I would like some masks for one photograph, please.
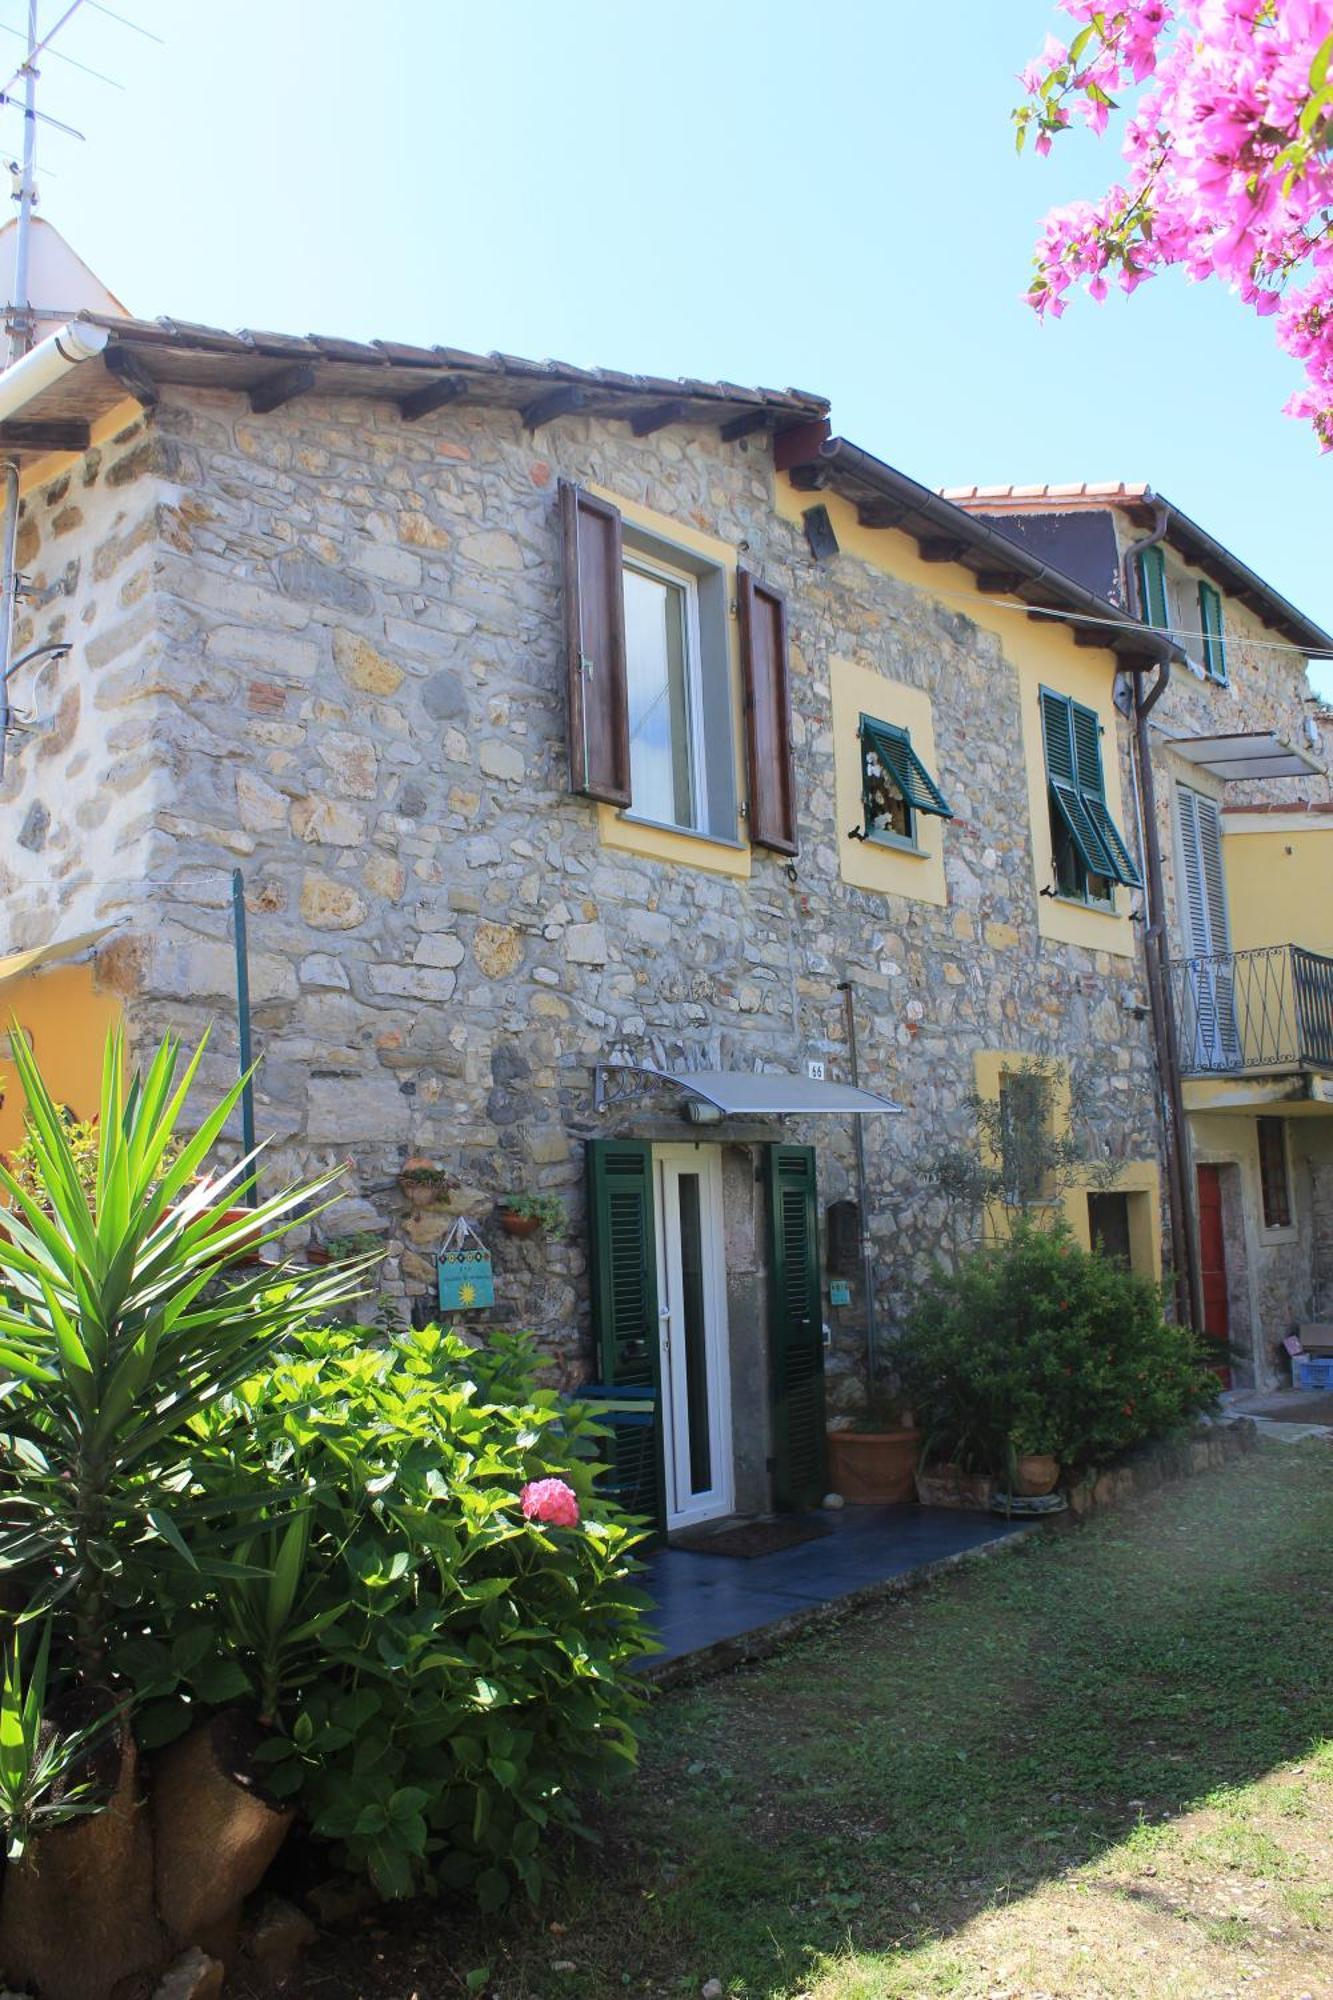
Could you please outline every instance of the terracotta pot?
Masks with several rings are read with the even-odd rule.
[[[239,1238],[226,1254],[225,1262],[254,1264],[260,1262],[258,1247],[262,1240],[263,1229],[257,1229]],[[230,1227],[247,1219],[253,1211],[246,1205],[227,1207],[220,1217],[218,1227]]]
[[[1045,1496],[1054,1490],[1060,1475],[1060,1463],[1053,1454],[1026,1454],[1018,1457],[1015,1474],[1015,1490],[1018,1496],[1029,1497]]]
[[[512,1237],[526,1239],[536,1235],[542,1227],[541,1219],[537,1216],[529,1215],[520,1215],[502,1208],[498,1211],[500,1224],[504,1232]]]
[[[958,1466],[948,1463],[938,1463],[917,1471],[915,1480],[918,1500],[923,1505],[985,1511],[989,1508],[996,1482],[989,1474],[963,1472]]]
[[[306,1259],[309,1264],[317,1266],[326,1266],[332,1261],[331,1253],[327,1246],[318,1244],[309,1244],[306,1249]]]
[[[398,1173],[398,1185],[410,1207],[420,1210],[438,1205],[447,1199],[453,1184],[441,1175],[436,1163],[422,1156],[411,1156],[404,1162]]]
[[[914,1476],[921,1435],[913,1429],[889,1431],[830,1430],[827,1435],[829,1486],[851,1504],[880,1504],[910,1501],[915,1497]]]

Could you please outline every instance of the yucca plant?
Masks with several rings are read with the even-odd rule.
[[[44,1624],[26,1681],[21,1666],[18,1632],[12,1634],[0,1668],[0,1824],[6,1836],[6,1858],[19,1861],[36,1831],[100,1809],[102,1802],[91,1780],[77,1775],[96,1739],[117,1720],[114,1714],[84,1728],[63,1732],[51,1729],[44,1719],[51,1636],[50,1620]]]
[[[182,1067],[179,1041],[166,1037],[144,1072],[127,1085],[122,1037],[115,1031],[105,1047],[94,1184],[80,1168],[68,1125],[21,1034],[13,1036],[13,1058],[27,1102],[29,1179],[25,1185],[0,1162],[0,1189],[11,1204],[0,1237],[0,1480],[0,1570],[18,1570],[35,1586],[33,1609],[53,1606],[72,1619],[78,1671],[87,1680],[102,1674],[108,1628],[150,1601],[154,1573],[166,1561],[233,1575],[246,1571],[217,1546],[211,1524],[236,1512],[234,1498],[198,1495],[192,1474],[197,1442],[189,1426],[199,1411],[250,1375],[289,1330],[356,1294],[373,1258],[322,1269],[292,1265],[233,1268],[233,1259],[277,1239],[327,1193],[337,1174],[289,1187],[236,1215],[234,1205],[253,1187],[254,1155],[204,1181],[199,1177],[244,1087],[240,1079],[188,1136],[179,1131],[204,1045]]]

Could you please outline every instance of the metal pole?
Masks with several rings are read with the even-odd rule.
[[[243,872],[237,867],[232,874],[232,893],[237,1001],[239,1069],[244,1081],[241,1097],[242,1131],[243,1148],[248,1159],[252,1159],[256,1148],[253,1081],[249,1073],[253,1062],[246,911]],[[252,1208],[258,1203],[258,1189],[252,1166],[250,1183],[244,1199]]]
[[[861,1235],[862,1271],[866,1327],[867,1388],[870,1395],[875,1392],[878,1371],[877,1324],[872,1248],[870,1233],[863,1120],[859,1114],[853,1117],[854,1150]],[[843,997],[843,1013],[849,1060],[850,1082],[854,1087],[859,1086],[859,1069],[853,987],[850,981],[842,981],[838,989]]]
[[[23,69],[25,110],[24,115],[22,166],[18,197],[18,217],[15,242],[14,295],[11,303],[9,356],[11,363],[27,352],[32,344],[33,327],[30,313],[29,282],[31,219],[36,197],[35,184],[36,104],[38,32],[37,15],[38,0],[28,0],[28,31],[27,58]]]

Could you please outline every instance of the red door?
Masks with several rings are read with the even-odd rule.
[[[1229,1311],[1220,1171],[1216,1165],[1200,1165],[1197,1170],[1201,1275],[1204,1312],[1204,1330],[1209,1337],[1225,1344],[1229,1342]],[[1231,1369],[1223,1360],[1213,1365],[1225,1388],[1231,1386]]]

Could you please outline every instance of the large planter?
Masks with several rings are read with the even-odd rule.
[[[1017,1495],[1025,1497],[1040,1497],[1051,1493],[1057,1484],[1061,1470],[1059,1460],[1052,1454],[1024,1454],[1017,1459],[1014,1490]]]
[[[958,1466],[948,1463],[938,1463],[917,1470],[915,1482],[918,1501],[926,1506],[985,1511],[989,1509],[996,1486],[994,1478],[989,1474],[964,1472]]]
[[[850,1504],[879,1504],[911,1501],[914,1497],[914,1476],[921,1438],[917,1430],[904,1429],[891,1431],[830,1430],[827,1435],[829,1485]]]

